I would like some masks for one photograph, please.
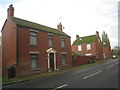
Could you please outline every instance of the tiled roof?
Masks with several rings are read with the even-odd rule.
[[[70,36],[63,32],[57,29],[51,28],[50,27],[39,24],[29,21],[18,18],[14,17],[10,18],[18,25],[23,26],[28,28],[35,29],[37,30],[46,32],[60,35],[70,37]]]
[[[77,39],[73,42],[73,46],[74,45],[87,44],[91,43],[96,42],[96,35],[90,35],[92,36],[81,37]]]
[[[103,47],[108,47],[109,43],[110,42],[105,41],[103,43],[102,41]]]

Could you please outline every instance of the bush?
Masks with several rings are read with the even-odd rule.
[[[95,60],[90,60],[89,59],[88,64],[95,63]]]

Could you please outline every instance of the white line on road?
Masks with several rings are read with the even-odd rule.
[[[85,79],[97,74],[103,71],[99,71],[97,72],[92,74],[85,77],[82,78]]]
[[[115,63],[118,64],[118,63],[119,62]]]
[[[114,66],[115,65],[112,65],[106,68],[107,69],[108,69]]]
[[[63,84],[65,85],[62,85],[54,89],[51,90],[54,90],[58,89],[68,86],[68,84]]]

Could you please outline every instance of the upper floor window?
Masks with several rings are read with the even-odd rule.
[[[78,47],[78,51],[82,51],[82,46],[80,44]]]
[[[38,54],[30,54],[31,66],[31,68],[37,68],[38,66]]]
[[[51,35],[48,36],[48,41],[49,47],[53,47],[53,36]]]
[[[89,44],[87,44],[87,50],[91,50],[91,45]]]
[[[30,32],[30,45],[37,45],[37,32]]]
[[[61,38],[61,48],[65,48],[65,38]]]

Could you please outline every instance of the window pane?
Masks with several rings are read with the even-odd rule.
[[[36,59],[38,55],[34,54],[31,54],[31,58],[35,59],[34,58]]]
[[[31,59],[31,68],[37,68],[37,59]]]
[[[66,64],[66,54],[62,54],[62,65]]]
[[[49,35],[48,40],[49,38],[48,42],[50,48],[51,47],[53,46],[53,36]]]
[[[30,35],[33,36],[37,36],[37,33],[35,32],[30,32]]]
[[[91,48],[90,44],[87,45],[87,50],[90,50]]]
[[[61,47],[64,48],[65,48],[65,39],[63,37],[61,40]]]
[[[82,48],[80,44],[78,47],[78,51],[82,51]]]
[[[37,37],[31,36],[30,37],[30,45],[37,45]]]
[[[31,68],[37,68],[38,55],[39,54],[32,54],[30,55],[31,63]]]

